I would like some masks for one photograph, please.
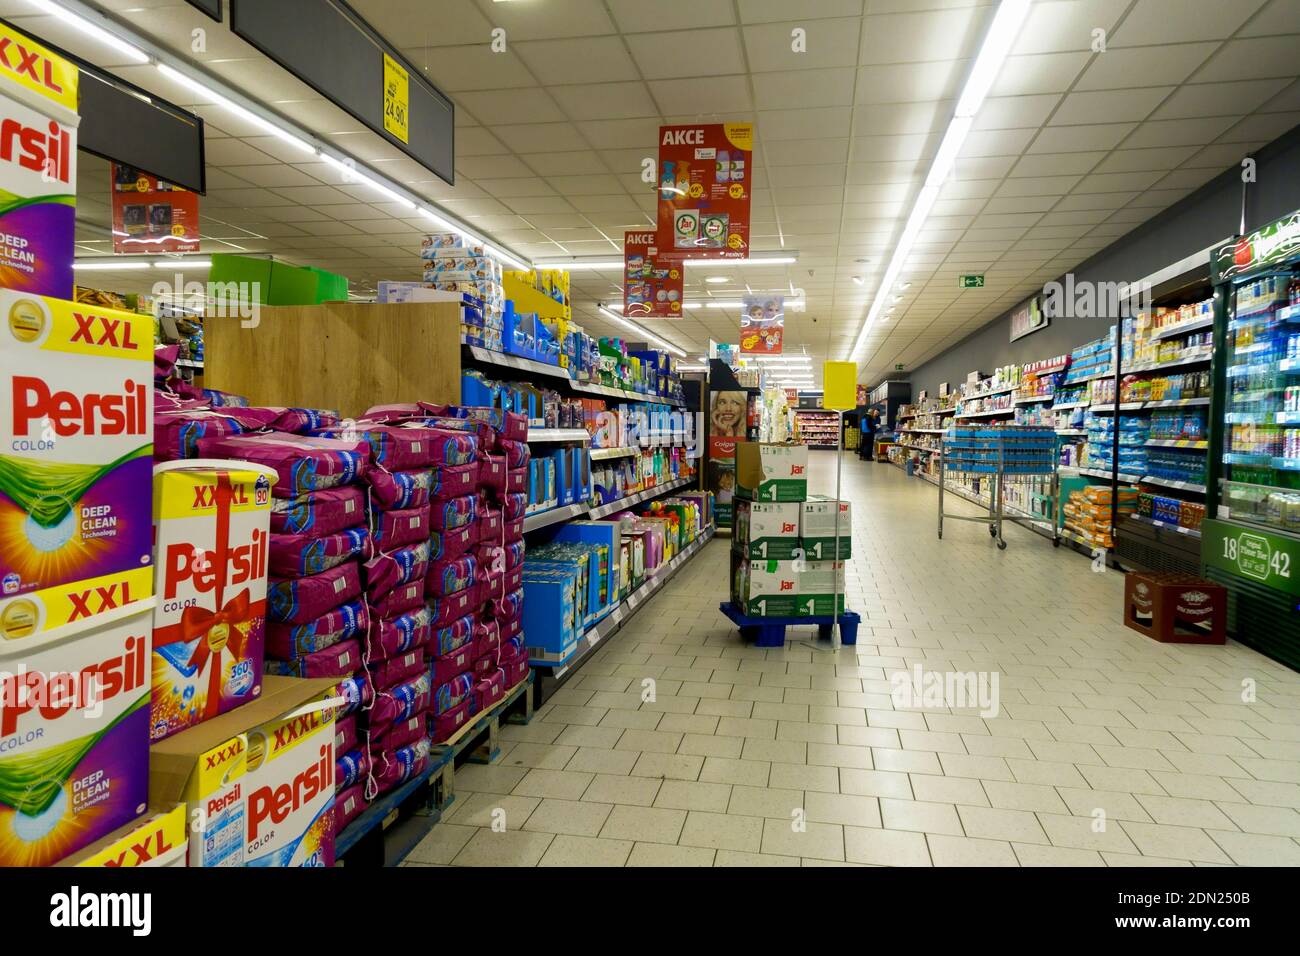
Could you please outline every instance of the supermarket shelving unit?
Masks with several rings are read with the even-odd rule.
[[[812,448],[836,450],[839,446],[840,417],[837,412],[817,409],[796,409],[795,414],[799,440]]]

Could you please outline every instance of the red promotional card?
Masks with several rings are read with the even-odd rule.
[[[753,134],[752,124],[705,124],[660,127],[657,234],[659,247],[692,258],[747,258],[749,254]]]
[[[742,301],[740,337],[740,350],[743,355],[782,355],[784,326],[783,295],[769,296],[745,296]]]
[[[198,252],[200,248],[198,202],[197,194],[129,166],[112,164],[112,199],[114,252],[118,254],[131,253],[185,253]]]
[[[631,317],[666,318],[682,318],[684,283],[683,255],[659,250],[655,233],[650,231],[626,231],[625,238],[624,316]]]

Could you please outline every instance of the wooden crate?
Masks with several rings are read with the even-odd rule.
[[[453,303],[405,303],[399,304],[327,303],[316,306],[260,306],[256,327],[245,328],[239,319],[212,317],[205,321],[205,386],[246,396],[252,404],[337,409],[345,416],[357,417],[373,405],[420,400],[448,404],[460,401],[460,307]]]

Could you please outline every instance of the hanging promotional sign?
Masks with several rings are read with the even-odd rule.
[[[856,400],[857,407],[867,406],[868,402],[868,390],[866,385],[857,385]]]
[[[112,169],[113,244],[115,253],[190,253],[200,251],[198,203],[198,194],[134,168],[114,163]]]
[[[0,151],[0,287],[64,299],[72,299],[75,224],[78,68],[9,26],[0,23],[0,124],[4,131]]]
[[[781,355],[783,348],[784,318],[784,297],[780,295],[768,296],[751,296],[743,297],[740,326],[740,350],[742,354],[757,355]]]
[[[657,318],[682,318],[684,290],[683,256],[660,250],[654,231],[626,231],[625,239],[624,315],[630,317]]]
[[[660,127],[659,150],[657,235],[659,247],[695,258],[747,258],[749,254],[753,134],[752,124],[705,124]]]

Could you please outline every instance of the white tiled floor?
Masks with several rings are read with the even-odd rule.
[[[857,645],[832,652],[809,628],[789,629],[784,650],[747,647],[716,607],[727,596],[728,543],[712,542],[524,726],[506,726],[500,764],[457,771],[457,803],[408,860],[411,865],[1094,865],[1300,865],[1300,675],[1237,644],[1217,647],[1161,646],[1119,625],[1123,577],[1115,571],[1093,572],[1087,559],[1019,528],[1006,531],[1010,547],[999,553],[981,525],[952,521],[936,540],[936,490],[892,466],[845,457],[845,493],[854,505],[854,555],[848,573],[850,606],[863,617]],[[974,711],[894,709],[889,675],[919,664],[928,672],[981,671],[999,674],[1000,714],[985,720]],[[834,454],[814,453],[812,490],[834,492]],[[655,702],[640,699],[645,678],[655,680]],[[1256,701],[1242,702],[1247,679],[1256,685]],[[491,830],[495,810],[506,830]]]

